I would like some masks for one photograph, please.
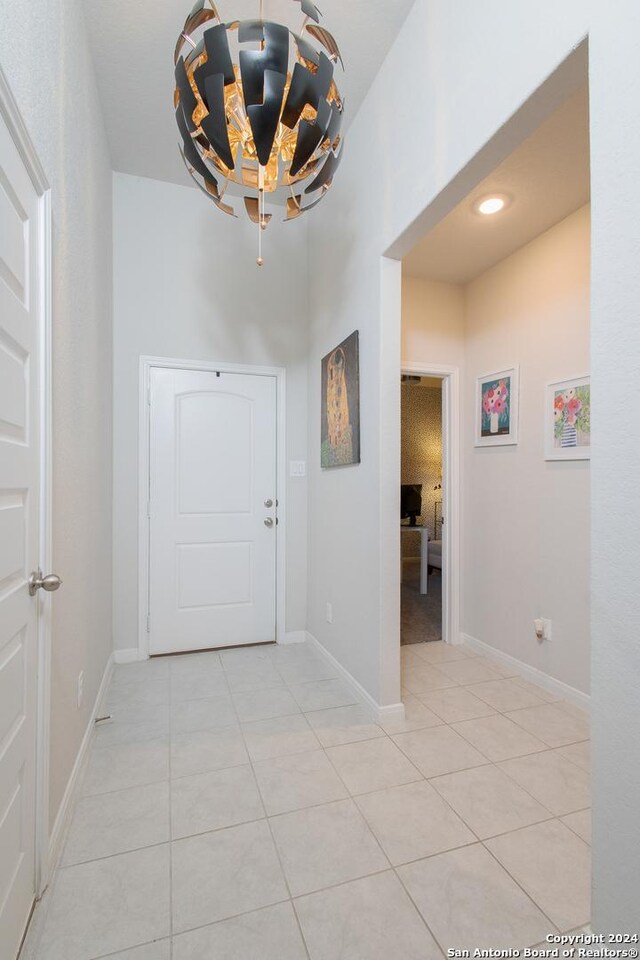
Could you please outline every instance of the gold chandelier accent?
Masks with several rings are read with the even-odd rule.
[[[221,211],[235,217],[240,204],[262,232],[273,215],[264,212],[265,195],[283,206],[289,221],[316,205],[329,189],[342,155],[341,125],[344,106],[334,78],[334,69],[341,56],[333,36],[319,24],[319,12],[311,0],[293,0],[301,4],[303,19],[299,33],[264,19],[223,23],[212,0],[199,0],[188,16],[176,46],[174,108],[182,139],[181,152],[188,170],[198,185]],[[258,263],[263,264],[260,249]]]

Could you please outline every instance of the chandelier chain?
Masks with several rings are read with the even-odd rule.
[[[258,263],[262,265],[262,233],[280,209],[288,222],[319,204],[331,185],[343,155],[342,125],[344,104],[337,85],[336,68],[343,66],[339,48],[332,34],[320,24],[321,15],[313,0],[296,0],[302,11],[302,24],[296,31],[283,24],[265,20],[267,0],[258,0],[259,20],[224,20],[217,11],[218,0],[196,0],[178,37],[174,52],[175,84],[173,105],[180,134],[182,159],[198,187],[223,213],[236,218],[242,207],[258,228]],[[271,212],[266,213],[267,193]]]

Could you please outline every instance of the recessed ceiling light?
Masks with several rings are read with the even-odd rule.
[[[478,213],[487,216],[493,215],[502,211],[509,205],[509,198],[505,195],[492,195],[479,199],[474,205],[474,210]]]

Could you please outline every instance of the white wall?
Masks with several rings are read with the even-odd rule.
[[[623,0],[613,7],[597,5],[590,37],[590,77],[592,208],[592,426],[596,440],[592,457],[592,671],[594,924],[596,930],[638,932],[640,873],[640,819],[636,810],[640,791],[640,715],[638,692],[640,685],[640,596],[637,588],[640,565],[640,499],[637,493],[640,470],[640,446],[629,439],[638,436],[638,413],[633,401],[640,373],[640,325],[637,318],[640,299],[640,194],[637,171],[640,165],[640,127],[637,116],[640,99],[640,7],[635,0]]]
[[[53,825],[111,650],[111,475],[108,466],[111,454],[111,309],[112,297],[110,160],[86,37],[80,0],[52,0],[45,4],[14,0],[0,4],[0,61],[52,187],[53,227],[53,445],[53,568],[64,580],[63,588],[53,597],[50,789],[50,820]],[[77,676],[84,670],[84,705],[78,710],[76,703]]]
[[[463,286],[418,278],[402,274],[402,315],[401,344],[402,360],[416,363],[433,364],[458,367],[462,376],[464,361],[464,327],[465,295]]]
[[[496,0],[481,4],[417,0],[350,129],[344,159],[329,196],[310,220],[310,280],[311,330],[309,427],[310,463],[309,628],[383,706],[399,700],[397,587],[392,586],[394,568],[389,557],[397,556],[397,452],[392,435],[399,416],[400,317],[388,290],[400,287],[396,269],[380,260],[386,250],[509,118],[582,37],[588,24],[580,2],[527,4],[527,15]],[[362,465],[338,471],[319,470],[319,361],[321,356],[355,328],[361,329]],[[325,601],[334,603],[333,624],[325,623]],[[419,89],[420,98],[406,94]],[[419,101],[419,122],[414,114]]]
[[[590,462],[547,462],[544,458],[545,383],[590,372],[589,343],[589,207],[584,207],[466,286],[465,333],[465,375],[463,383],[462,444],[463,505],[462,631],[588,694],[589,690]],[[520,374],[519,445],[478,449],[474,446],[475,378],[518,365]],[[552,619],[553,642],[540,644],[534,636],[533,621],[537,616]]]
[[[433,365],[457,369],[460,381],[464,372],[464,290],[462,286],[410,276],[403,272],[401,291],[401,351],[402,363],[421,364],[424,370],[430,370]],[[401,539],[401,549],[405,557],[416,550],[405,533]],[[445,495],[444,488],[437,495],[430,493],[429,498],[432,504],[435,499],[443,500]],[[433,525],[433,504],[430,508],[430,524]],[[401,422],[405,416],[401,408]],[[448,512],[443,502],[444,513]],[[390,610],[390,621],[393,614]]]
[[[287,461],[307,459],[307,273],[305,220],[288,224],[273,220],[263,237],[265,266],[255,266],[257,228],[245,218],[231,220],[195,189],[116,173],[114,177],[114,586],[114,644],[116,649],[137,647],[138,612],[138,462],[139,356],[146,355],[184,359],[285,366],[287,379]],[[306,480],[290,479],[287,485],[287,538],[286,629],[290,632],[306,629]]]
[[[599,929],[632,929],[636,925],[640,824],[630,807],[640,792],[640,721],[638,714],[640,600],[633,584],[640,560],[640,500],[629,492],[639,473],[634,405],[621,402],[637,378],[640,328],[634,319],[640,302],[637,168],[640,162],[640,137],[636,114],[640,85],[637,49],[640,33],[640,7],[630,0],[611,5],[579,0],[522,0],[516,5],[497,0],[417,0],[349,131],[345,159],[328,197],[310,219],[311,309],[309,436],[312,473],[309,479],[309,628],[382,705],[399,699],[398,646],[399,597],[391,556],[398,552],[397,443],[392,439],[399,412],[400,288],[398,265],[381,259],[393,244],[395,257],[407,252],[398,239],[425,210],[432,221],[444,215],[558,104],[548,87],[525,115],[525,127],[508,122],[589,32],[593,168],[593,248],[592,297],[594,431],[600,446],[592,461],[594,534],[593,539],[592,619],[594,711],[594,922]],[[319,360],[324,353],[357,326],[361,332],[362,465],[346,470],[321,472],[319,465]],[[614,384],[619,401],[614,430],[605,429],[605,403],[597,413],[598,398]],[[334,600],[334,625],[324,623],[324,600]]]
[[[589,207],[584,207],[464,287],[403,277],[402,335],[403,360],[459,366],[462,374],[461,427],[462,524],[461,575],[461,630],[588,694],[589,688],[590,646],[589,642],[590,466],[588,462],[551,463],[544,460],[543,416],[546,383],[589,371]],[[520,435],[517,447],[475,448],[475,377],[515,365],[520,366]],[[540,645],[533,635],[532,620],[540,615],[552,619],[554,642]]]

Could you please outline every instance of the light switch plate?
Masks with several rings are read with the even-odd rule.
[[[295,478],[304,478],[306,475],[306,461],[290,461],[290,477]]]

